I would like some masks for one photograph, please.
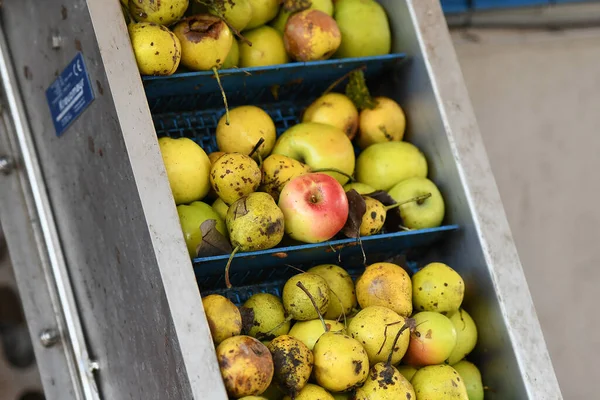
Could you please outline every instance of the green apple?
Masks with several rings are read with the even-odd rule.
[[[414,145],[410,143],[402,141],[376,143],[369,146],[360,153],[356,160],[356,177],[357,181],[364,183],[378,190],[388,191],[396,184],[404,180],[414,177],[427,177],[428,171],[427,161],[423,153]]]
[[[209,158],[205,152],[197,143],[186,137],[178,138],[163,137],[158,140],[161,153],[174,199],[176,204],[187,204],[204,198],[208,193],[211,187],[209,178],[209,174],[211,167],[211,163]]]
[[[312,172],[323,172],[333,177],[342,185],[348,182],[348,177],[354,173],[355,161],[354,149],[351,141],[341,129],[325,124],[314,122],[305,122],[294,125],[283,133],[277,140],[271,154],[278,154],[286,156],[301,162],[309,166]],[[332,170],[340,171],[344,174],[337,173]]]
[[[452,366],[458,373],[463,380],[466,387],[469,400],[484,400],[484,389],[481,374],[478,368],[472,363],[466,360],[463,360]]]
[[[431,180],[421,177],[414,177],[400,182],[390,189],[387,193],[398,203],[407,203],[398,207],[405,227],[412,229],[420,229],[431,228],[440,226],[445,215],[445,205],[444,200],[438,188]],[[422,200],[410,202],[409,200],[415,198],[427,195],[430,194],[431,196]]]
[[[347,192],[353,189],[360,194],[367,194],[375,192],[376,190],[370,186],[366,184],[358,182],[355,182],[344,185],[344,190]]]
[[[179,217],[181,226],[189,253],[191,258],[196,257],[196,252],[197,246],[202,242],[203,233],[200,228],[201,224],[206,220],[213,219],[216,221],[216,229],[227,238],[227,228],[224,221],[214,209],[210,205],[200,201],[196,201],[188,205],[183,204],[176,207]]]

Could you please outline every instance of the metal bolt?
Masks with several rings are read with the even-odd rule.
[[[52,48],[54,49],[58,49],[61,47],[62,43],[62,38],[59,34],[55,34],[53,35],[52,36]]]
[[[0,173],[7,175],[11,172],[14,166],[14,164],[11,158],[7,156],[0,156]]]
[[[60,336],[57,330],[50,328],[51,329],[46,329],[41,332],[39,337],[40,341],[43,346],[48,348],[53,346],[59,342]]]
[[[99,363],[97,361],[91,360],[90,359],[89,366],[90,372],[98,371],[99,369]]]

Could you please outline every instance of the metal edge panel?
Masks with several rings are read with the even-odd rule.
[[[20,150],[18,159],[23,170],[21,199],[28,207],[29,219],[36,222],[32,228],[35,233],[40,258],[36,264],[43,269],[46,282],[35,279],[29,280],[17,272],[21,284],[27,292],[28,285],[37,286],[40,291],[45,291],[38,285],[45,284],[52,286],[48,290],[55,315],[60,319],[51,325],[49,329],[59,329],[63,339],[63,349],[67,358],[67,369],[74,379],[74,389],[78,397],[84,396],[90,399],[98,398],[97,388],[94,381],[81,325],[65,263],[58,241],[58,236],[43,181],[40,166],[33,150],[31,135],[27,125],[22,103],[16,82],[3,29],[0,29],[0,72],[6,105],[6,109],[2,110],[3,127],[14,143]],[[20,201],[8,202],[8,206],[18,205]],[[18,250],[16,259],[24,255]],[[35,267],[29,264],[25,269]],[[31,244],[30,240],[24,243]],[[14,230],[8,232],[12,235]]]
[[[83,399],[83,391],[80,386],[75,359],[71,351],[57,294],[52,284],[49,259],[32,194],[28,187],[29,182],[17,144],[16,138],[12,137],[12,125],[3,105],[0,115],[0,155],[9,159],[12,164],[6,172],[0,175],[0,218],[6,242],[6,256],[10,258],[34,351],[44,392],[47,399],[78,400]],[[39,339],[39,333],[46,329],[56,329],[65,340],[61,343],[50,348],[44,347]]]
[[[138,190],[162,277],[164,287],[193,393],[195,399],[227,399],[216,357],[216,354],[209,330],[192,266],[181,230],[177,213],[158,144],[157,137],[125,23],[118,1],[87,0],[88,7],[107,78]]]
[[[91,1],[99,30],[103,49],[101,54],[92,26],[91,16],[85,0],[48,0],[44,2],[44,19],[37,19],[41,5],[36,0],[11,0],[2,4],[2,20],[26,114],[32,135],[31,149],[39,162],[71,281],[89,351],[99,368],[95,375],[101,396],[113,400],[133,398],[158,399],[226,399],[225,392],[197,287],[161,159],[156,136],[119,8],[119,2]],[[44,91],[78,52],[82,53],[96,98],[59,138],[54,131]]]
[[[495,294],[495,301],[500,310],[518,365],[520,376],[524,384],[527,397],[531,399],[560,400],[562,396],[518,255],[495,181],[480,134],[460,67],[440,5],[438,0],[406,0],[407,8],[416,30],[420,54],[419,61],[423,63],[429,78],[446,133],[449,146],[467,204],[473,225],[463,227],[477,235],[477,241],[482,251]],[[489,364],[494,364],[494,359],[488,359]],[[489,292],[486,297],[494,297]]]

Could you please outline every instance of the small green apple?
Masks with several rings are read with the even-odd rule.
[[[366,184],[378,190],[388,191],[396,184],[404,180],[414,177],[427,177],[428,171],[427,161],[424,155],[417,147],[410,143],[402,141],[394,141],[373,144],[369,146],[360,153],[356,160],[356,180]]]
[[[183,204],[176,207],[179,216],[180,222],[190,257],[196,257],[196,252],[197,246],[202,242],[203,233],[200,228],[201,224],[206,220],[213,219],[216,221],[216,229],[227,238],[227,228],[224,221],[214,209],[210,205],[200,201],[196,201],[187,205]]]
[[[344,185],[344,190],[347,192],[353,189],[361,195],[375,192],[376,190],[370,186],[366,184],[358,182],[355,182]]]
[[[402,181],[398,183],[389,190],[388,194],[398,203],[408,202],[399,207],[399,211],[405,227],[412,229],[421,229],[437,227],[441,225],[445,214],[445,205],[444,200],[437,186],[429,179],[422,177],[414,177]],[[420,201],[406,202],[413,198],[423,196],[431,193],[430,197]]]

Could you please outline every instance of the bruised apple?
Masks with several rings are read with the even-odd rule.
[[[341,42],[341,34],[336,22],[333,18],[322,11],[314,9],[309,9],[293,14],[288,20],[284,32],[284,42],[286,51],[294,60],[303,62],[328,59],[335,53],[340,46]]]

